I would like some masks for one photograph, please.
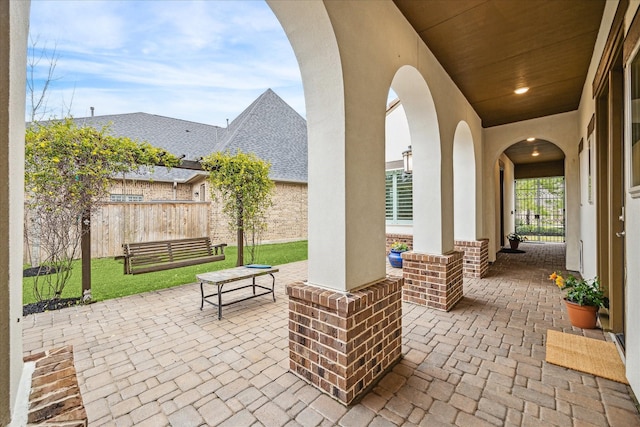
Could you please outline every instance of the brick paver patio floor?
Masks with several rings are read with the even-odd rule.
[[[485,279],[464,279],[465,298],[449,313],[408,304],[403,305],[403,359],[357,404],[347,409],[288,371],[288,303],[284,285],[306,278],[307,262],[283,265],[277,276],[276,304],[266,297],[224,308],[222,321],[217,320],[215,307],[207,306],[200,312],[199,288],[196,284],[24,317],[24,355],[50,348],[73,345],[78,378],[90,426],[216,426],[299,426],[455,425],[460,426],[506,425],[583,426],[640,426],[640,418],[626,385],[548,364],[544,361],[546,330],[552,329],[604,339],[601,330],[584,331],[570,327],[562,301],[562,294],[547,278],[549,273],[564,266],[563,244],[522,244],[525,254],[501,254]]]

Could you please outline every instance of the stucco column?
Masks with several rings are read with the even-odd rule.
[[[0,425],[6,425],[11,419],[23,367],[22,356],[22,330],[20,322],[22,317],[22,264],[23,228],[24,130],[26,59],[29,10],[29,1],[19,2],[0,2],[0,110],[0,191]]]
[[[385,245],[384,210],[384,169],[379,166],[384,163],[375,157],[381,157],[382,151],[364,147],[357,148],[363,144],[361,139],[347,141],[343,140],[327,140],[315,145],[309,144],[309,157],[314,160],[309,162],[309,194],[308,198],[309,234],[309,284],[342,291],[347,291],[384,278],[386,273],[383,264]]]
[[[305,91],[308,133],[308,217],[309,253],[307,282],[288,284],[290,370],[346,405],[373,386],[399,359],[401,352],[401,300],[402,278],[386,278],[385,257],[385,114],[391,71],[385,78],[380,57],[381,49],[369,49],[376,43],[371,38],[380,34],[377,17],[389,17],[390,3],[332,2],[290,2],[270,1],[269,4],[285,29],[299,62]],[[353,31],[353,16],[359,17],[358,32]]]

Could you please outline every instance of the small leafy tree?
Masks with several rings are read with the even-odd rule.
[[[136,171],[143,165],[163,164],[170,167],[178,164],[178,159],[164,150],[158,149],[146,143],[139,143],[128,138],[110,136],[108,126],[99,130],[89,127],[79,127],[69,118],[64,120],[52,121],[42,125],[34,122],[26,131],[25,158],[25,198],[30,220],[26,227],[29,233],[36,233],[46,256],[41,264],[57,273],[43,276],[36,275],[34,279],[34,296],[39,300],[59,298],[70,274],[72,260],[77,258],[82,234],[88,228],[81,226],[82,221],[89,221],[91,210],[96,203],[107,199],[111,178],[117,174]]]
[[[267,229],[266,212],[272,204],[271,200],[274,184],[269,177],[270,164],[261,160],[251,153],[244,153],[239,150],[235,155],[225,152],[219,152],[213,153],[202,160],[202,165],[205,170],[209,171],[212,199],[222,201],[222,210],[229,220],[229,229],[237,233],[238,256],[236,266],[244,266],[244,252],[242,248],[246,245],[249,250],[250,264],[256,261],[256,252],[261,234]]]

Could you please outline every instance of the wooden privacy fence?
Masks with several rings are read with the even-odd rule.
[[[210,203],[202,202],[142,202],[138,203],[109,203],[96,210],[92,218],[92,258],[98,258],[122,255],[122,243],[141,242],[210,236],[209,231],[209,213]]]
[[[122,243],[128,243],[210,236],[210,202],[180,202],[162,201],[158,202],[121,203],[109,202],[96,207],[92,215],[91,234],[91,246],[92,258],[112,257],[122,255]],[[37,259],[42,250],[39,246],[37,241],[31,241],[28,248],[25,243],[24,254],[24,261],[29,263],[29,252]]]

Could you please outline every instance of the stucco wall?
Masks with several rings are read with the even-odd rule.
[[[592,85],[599,62],[602,55],[617,6],[617,2],[607,2],[604,12],[601,27],[596,42],[588,73],[585,81],[578,111],[578,140],[583,139],[585,146],[585,155],[588,144],[588,126],[595,112],[595,101],[593,94]],[[593,177],[592,185],[593,201],[592,205],[586,200],[580,204],[580,213],[581,247],[583,259],[583,273],[585,277],[593,277],[597,274],[596,207],[597,182],[595,166],[597,162],[597,149],[595,140],[592,153]],[[588,188],[587,174],[583,174],[580,178],[580,184],[582,188]],[[582,158],[584,165],[587,166],[586,159]]]
[[[596,238],[596,194],[595,152],[594,147],[589,148],[589,143],[588,139],[584,139],[584,146],[583,150],[580,154],[580,184],[581,188],[580,203],[580,245],[582,260],[580,273],[585,277],[594,277],[597,273]],[[589,162],[591,162],[591,179],[592,185],[589,189]]]
[[[395,161],[403,159],[402,154],[411,144],[411,138],[409,132],[406,115],[403,107],[401,103],[397,103],[389,112],[386,117],[385,124],[385,162]]]
[[[0,425],[6,425],[11,420],[23,367],[22,356],[22,329],[20,324],[22,301],[22,255],[23,207],[22,203],[14,203],[23,199],[24,159],[24,138],[25,84],[27,39],[29,10],[29,2],[0,2],[0,27],[2,34],[0,38],[0,290]]]
[[[514,197],[515,193],[514,170],[514,166],[510,159],[504,154],[500,156],[500,160],[504,166],[503,167],[503,178],[504,204],[502,213],[504,220],[504,229],[500,229],[499,217],[497,217],[498,222],[496,228],[496,242],[497,246],[495,250],[499,250],[501,241],[508,233],[515,231],[515,201]]]

